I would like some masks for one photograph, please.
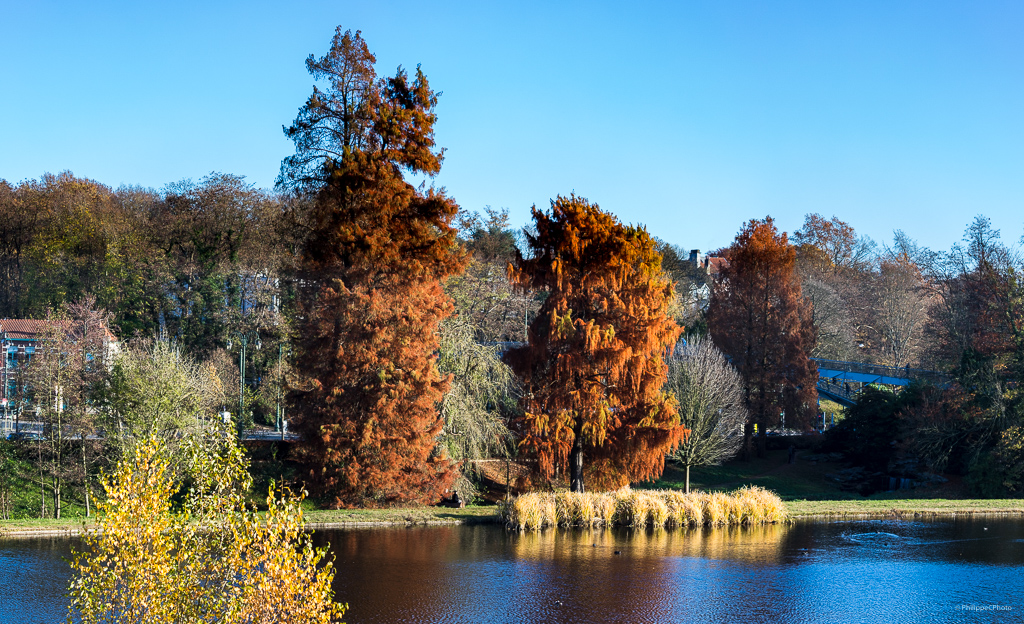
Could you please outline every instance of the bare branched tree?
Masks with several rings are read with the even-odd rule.
[[[835,217],[828,221],[818,214],[807,214],[803,227],[793,233],[792,242],[802,250],[803,254],[809,256],[823,274],[835,276],[851,270],[862,270],[869,267],[872,262],[876,245],[871,239],[865,236],[858,236],[851,226]]]
[[[25,372],[24,381],[29,390],[37,417],[43,424],[43,439],[38,450],[40,481],[50,492],[54,518],[61,518],[66,485],[75,479],[81,466],[84,497],[88,506],[88,437],[93,431],[94,410],[90,400],[96,388],[102,385],[107,371],[106,365],[109,352],[109,316],[104,310],[95,310],[95,298],[87,297],[80,302],[67,305],[57,311],[49,310],[46,319],[38,322],[38,344]],[[45,516],[45,498],[41,504],[41,516]]]
[[[508,279],[507,267],[514,257],[516,246],[515,231],[510,227],[507,209],[493,209],[487,206],[484,215],[475,212],[463,211],[458,215],[460,235],[469,252],[469,261],[464,272],[450,277],[444,284],[445,293],[452,298],[457,313],[474,327],[476,341],[484,343],[525,341],[528,321],[538,310],[540,303],[532,294],[516,291]]]
[[[686,468],[686,491],[689,492],[690,466],[715,465],[736,455],[743,442],[747,411],[743,405],[742,381],[739,374],[728,362],[711,340],[697,337],[677,349],[674,357],[670,359],[668,377],[665,388],[676,396],[681,423],[690,430],[685,440],[670,457]]]
[[[812,320],[817,331],[817,340],[811,354],[814,357],[836,360],[849,360],[855,358],[854,336],[853,332],[854,324],[845,300],[833,287],[821,279],[810,277],[804,280],[802,284],[803,295],[813,304]]]
[[[878,334],[882,363],[892,366],[901,367],[917,363],[923,347],[924,328],[928,319],[928,309],[933,303],[918,267],[905,254],[881,260],[873,291],[875,299],[875,329]]]

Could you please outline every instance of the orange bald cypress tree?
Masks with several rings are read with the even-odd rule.
[[[440,281],[463,267],[463,255],[451,223],[459,208],[442,190],[415,188],[402,177],[405,172],[434,176],[440,171],[442,155],[433,142],[435,96],[419,69],[411,81],[401,68],[393,79],[375,80],[373,59],[361,37],[338,29],[330,54],[319,60],[306,62],[315,76],[332,80],[328,92],[315,91],[287,134],[296,141],[296,155],[284,162],[280,181],[315,198],[308,241],[304,249],[298,276],[297,379],[291,395],[298,416],[296,428],[302,435],[302,455],[314,490],[334,506],[369,505],[438,501],[455,478],[455,465],[435,452],[443,421],[438,406],[449,382],[437,371],[438,325],[453,310]]]
[[[550,214],[533,208],[537,234],[527,236],[531,257],[518,256],[509,276],[519,289],[547,291],[548,295],[529,330],[529,345],[508,352],[506,359],[524,382],[525,415],[519,424],[522,448],[538,459],[538,470],[544,477],[568,468],[571,490],[582,493],[585,479],[598,488],[612,488],[661,475],[666,454],[685,437],[672,397],[662,391],[668,369],[663,357],[682,331],[666,313],[673,290],[661,270],[661,258],[651,237],[640,227],[626,226],[584,199],[571,196],[554,199]]]
[[[744,382],[744,402],[750,416],[745,428],[744,456],[748,457],[755,423],[758,430],[758,455],[764,454],[767,427],[776,425],[785,411],[787,426],[796,428],[809,425],[815,415],[817,370],[808,358],[816,337],[810,303],[803,297],[795,269],[796,254],[785,233],[778,233],[770,216],[763,221],[754,219],[746,224],[726,253],[728,263],[715,282],[708,313],[708,324],[713,341],[742,375]]]

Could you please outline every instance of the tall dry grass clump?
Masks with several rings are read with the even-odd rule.
[[[742,487],[734,493],[734,497],[741,501],[748,515],[745,517],[749,519],[748,524],[755,524],[774,523],[786,519],[788,513],[781,499],[771,491],[757,486]]]
[[[719,492],[693,492],[688,494],[675,490],[633,490],[627,487],[614,492],[598,493],[574,493],[566,491],[554,493],[528,493],[503,503],[499,512],[508,527],[520,529],[538,529],[549,526],[578,527],[611,526],[646,527],[752,525],[781,522],[787,518],[785,506],[776,494],[759,487],[743,487],[730,494]]]
[[[555,519],[558,525],[574,527],[591,526],[601,523],[596,516],[595,509],[595,497],[587,494],[563,491],[554,494],[554,507]]]
[[[703,510],[700,500],[693,494],[689,494],[679,491],[672,490],[664,492],[664,499],[668,509],[668,519],[666,524],[669,526],[688,527],[702,526],[705,524]]]
[[[728,495],[721,492],[713,492],[704,495],[702,502],[703,504],[705,524],[712,526],[720,526],[728,524],[732,521],[732,515],[733,499]]]
[[[651,492],[632,490],[625,488],[616,494],[616,508],[613,523],[618,525],[635,527],[658,526],[664,526],[667,515],[667,507],[662,499]]]
[[[610,526],[614,524],[614,520],[617,507],[617,500],[613,493],[604,492],[604,493],[589,494],[594,499],[595,516],[599,521],[599,526]]]
[[[555,500],[551,494],[531,492],[504,502],[499,510],[500,515],[505,519],[507,525],[520,530],[529,529],[537,529],[557,524]]]

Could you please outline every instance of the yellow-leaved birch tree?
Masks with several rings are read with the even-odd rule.
[[[86,548],[71,563],[75,573],[69,591],[72,601],[67,622],[98,623],[180,624],[201,622],[246,623],[296,622],[323,624],[338,622],[347,606],[335,602],[331,585],[335,571],[324,550],[313,548],[309,533],[304,532],[298,497],[285,490],[267,495],[268,512],[261,514],[245,502],[244,493],[251,483],[242,451],[228,435],[194,445],[189,473],[192,481],[179,511],[170,502],[178,490],[166,451],[156,438],[137,445],[119,462],[113,474],[103,482],[107,499],[100,504],[102,515],[85,539]]]

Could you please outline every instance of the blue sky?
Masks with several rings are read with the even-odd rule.
[[[773,215],[782,229],[793,231],[810,211],[840,218],[882,243],[898,228],[934,249],[948,249],[976,214],[989,215],[1007,243],[1020,240],[1024,222],[1024,2],[698,2],[632,3],[476,2],[459,3],[345,2],[0,2],[0,177],[15,182],[66,169],[112,186],[131,184],[153,187],[218,171],[243,175],[257,186],[270,187],[291,145],[281,132],[312,89],[303,59],[326,51],[335,26],[362,30],[383,74],[420,63],[440,98],[436,139],[448,152],[438,179],[464,208],[508,207],[516,224],[526,223],[531,204],[546,207],[553,196],[574,192],[667,241],[703,250],[728,244],[745,220]]]

